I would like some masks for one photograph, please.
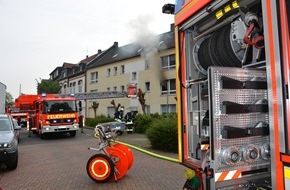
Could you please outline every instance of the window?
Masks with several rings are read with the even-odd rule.
[[[90,90],[90,92],[98,92],[98,89],[92,89],[94,90]]]
[[[137,73],[136,72],[132,72],[132,76],[131,80],[134,81],[138,80],[137,79]]]
[[[107,70],[107,76],[108,78],[111,74],[111,69],[109,67]]]
[[[76,66],[72,68],[72,70],[73,74],[79,72],[80,69],[79,66]]]
[[[146,105],[145,110],[146,110],[146,114],[149,114],[147,115],[151,114],[150,107],[150,105]]]
[[[161,57],[162,63],[162,69],[165,70],[175,69],[175,55],[168,55],[170,56]]]
[[[70,94],[74,94],[75,92],[76,82],[72,82],[71,84],[70,82]]]
[[[124,65],[121,65],[121,74],[124,74],[125,73],[125,69]]]
[[[125,91],[125,86],[123,85],[119,87],[121,88],[120,89],[122,92]]]
[[[114,91],[117,91],[117,86],[115,86],[113,87]]]
[[[56,78],[58,75],[58,70],[56,70],[53,74],[53,78]]]
[[[149,69],[149,61],[147,60],[145,60],[145,68],[146,70]]]
[[[111,106],[107,107],[107,116],[113,118],[114,118],[115,110],[115,108]]]
[[[66,70],[62,72],[62,76],[63,78],[67,76],[67,71]]]
[[[70,83],[70,93],[72,93],[73,87],[73,83]]]
[[[77,111],[76,109],[76,105],[74,101],[64,100],[66,101],[61,100],[63,101],[46,101],[44,102],[46,106],[44,106],[44,113],[67,113],[71,112],[72,113]]]
[[[161,107],[161,113],[168,113],[172,112],[176,113],[176,104],[162,104]]]
[[[93,72],[95,73],[91,73],[91,83],[94,83],[98,82],[98,72]]]
[[[145,91],[150,91],[150,82],[145,82]]]
[[[107,91],[110,92],[110,87],[107,87]]]
[[[73,93],[74,94],[76,90],[76,82],[73,82],[72,94]]]
[[[171,94],[175,94],[176,92],[176,85],[175,81],[176,83],[175,79],[171,79],[169,80],[165,80],[161,82],[161,94],[167,94],[167,93]]]
[[[78,92],[81,93],[83,92],[83,82],[84,81],[80,80],[78,82]]]
[[[114,75],[117,75],[117,67],[114,67]]]
[[[68,85],[64,84],[63,89],[63,94],[67,94],[67,86]]]

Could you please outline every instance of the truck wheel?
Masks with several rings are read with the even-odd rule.
[[[87,173],[92,180],[99,183],[104,183],[108,181],[113,177],[114,173],[114,164],[112,160],[109,156],[102,154],[95,154],[88,160],[86,168],[87,172]]]
[[[15,154],[14,158],[10,160],[6,163],[7,168],[10,170],[15,170],[17,168],[18,164],[18,151],[16,151]]]
[[[71,137],[75,137],[76,135],[76,131],[70,131],[69,133]]]
[[[44,139],[44,135],[40,129],[39,131],[39,135],[41,139]]]
[[[44,134],[40,134],[40,138],[43,139],[44,139]]]

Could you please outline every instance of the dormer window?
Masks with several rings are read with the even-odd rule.
[[[62,72],[62,76],[63,78],[67,76],[67,71],[66,70]]]

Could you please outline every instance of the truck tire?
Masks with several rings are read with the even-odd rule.
[[[75,137],[76,135],[76,131],[70,131],[69,133],[71,137]]]
[[[41,128],[39,128],[39,135],[41,139],[44,139],[45,138],[45,134],[43,134]]]
[[[6,163],[7,169],[11,170],[15,170],[17,168],[18,164],[18,150],[17,150],[13,159],[10,160]]]
[[[108,156],[104,154],[95,154],[88,160],[86,168],[87,172],[87,173],[92,180],[98,183],[104,183],[112,179],[113,176],[115,171],[114,166],[114,164],[111,158]]]

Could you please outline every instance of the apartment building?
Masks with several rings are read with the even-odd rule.
[[[103,51],[99,50],[98,53],[91,56],[87,56],[87,57],[76,64],[70,63],[63,63],[62,67],[58,67],[51,72],[50,75],[50,79],[53,80],[58,81],[61,87],[60,95],[61,94],[65,95],[72,94],[78,95],[78,101],[82,101],[82,110],[81,114],[85,115],[85,98],[80,96],[86,92],[85,86],[86,80],[85,82],[85,77],[87,64],[98,57],[102,52]]]
[[[127,89],[129,84],[134,84],[145,93],[146,104],[145,109],[146,114],[153,113],[157,113],[176,112],[175,87],[176,70],[175,65],[175,50],[173,25],[171,31],[152,37],[149,43],[145,43],[136,42],[119,47],[118,42],[115,42],[111,47],[104,51],[100,51],[88,60],[82,61],[78,64],[72,65],[63,65],[58,71],[60,75],[57,79],[62,87],[62,94],[74,93],[77,99],[83,102],[83,114],[87,117],[94,117],[93,102],[98,103],[97,115],[103,115],[113,117],[115,112],[114,106],[110,103],[113,99],[116,104],[121,104],[125,114],[130,111],[137,111],[142,114],[142,108],[137,98],[127,97]],[[83,64],[82,72],[72,72],[76,67],[80,68],[81,63]],[[53,76],[54,72],[50,74]]]

